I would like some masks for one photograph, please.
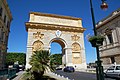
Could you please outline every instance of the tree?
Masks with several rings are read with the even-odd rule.
[[[9,65],[13,65],[14,63],[14,62],[18,61],[19,64],[24,64],[25,66],[26,58],[26,54],[24,53],[7,53],[6,58],[6,64]]]
[[[38,79],[42,78],[43,75],[45,71],[47,71],[49,69],[52,71],[53,70],[50,64],[50,55],[49,51],[43,50],[39,50],[41,51],[35,51],[33,55],[31,56],[30,60],[30,64],[32,67],[30,69],[31,74],[33,75],[35,80],[40,80]]]
[[[56,65],[61,65],[62,63],[62,54],[55,54],[51,55],[50,59],[51,58],[53,63]]]

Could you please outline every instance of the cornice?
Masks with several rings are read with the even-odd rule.
[[[37,12],[30,12],[30,14],[32,14],[42,16],[52,17],[57,18],[67,19],[76,20],[81,20],[83,19],[79,18],[68,16],[58,15],[54,14],[50,14]]]
[[[9,17],[10,17],[10,22],[13,18],[12,17],[12,15],[9,8],[8,4],[6,0],[3,0],[3,3],[7,12]]]
[[[110,22],[116,18],[120,16],[120,11],[116,14],[112,13],[114,14],[110,16],[109,17],[102,21],[98,21],[100,22],[96,25],[96,29],[98,29],[104,25]]]
[[[83,33],[86,29],[81,27],[67,26],[59,25],[47,24],[39,23],[27,22],[25,23],[27,32],[28,30],[28,28],[43,29],[52,30],[57,30],[66,31],[75,32],[79,32]]]
[[[107,58],[111,56],[120,56],[119,52],[118,54],[107,55],[103,56],[101,55],[100,59],[101,58]]]

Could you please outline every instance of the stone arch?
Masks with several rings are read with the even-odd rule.
[[[50,50],[51,48],[51,44],[52,42],[56,42],[61,45],[62,51],[63,61],[65,65],[63,66],[76,66],[76,69],[86,69],[85,48],[84,50],[84,40],[83,33],[85,30],[85,28],[82,28],[82,24],[77,25],[79,24],[77,23],[82,23],[82,20],[80,18],[76,18],[64,16],[55,15],[53,14],[39,13],[33,12],[34,13],[30,13],[30,17],[29,22],[26,22],[26,29],[28,32],[27,52],[26,55],[26,69],[29,68],[30,68],[30,64],[29,64],[32,53],[32,51],[43,49],[44,50]],[[72,49],[72,43],[75,47],[77,46],[78,48],[73,49],[73,52]],[[77,55],[80,54],[80,57],[73,57],[73,54]],[[74,61],[79,61],[77,62],[72,62]],[[35,18],[36,19],[31,19],[31,18]],[[39,20],[37,19],[39,16]],[[79,44],[76,44],[77,42]],[[74,42],[75,44],[73,44]]]
[[[34,42],[32,46],[33,46],[32,49],[32,51],[36,51],[41,50],[43,49],[43,45],[45,45],[40,41],[38,40]]]
[[[52,42],[56,42],[60,44],[62,48],[66,48],[67,46],[67,45],[66,41],[60,38],[55,38],[51,40],[50,39],[49,46],[50,46]]]
[[[65,41],[66,40],[64,40],[60,38],[56,38],[52,39],[49,43],[50,46],[52,42],[55,42],[61,45],[62,49],[62,64],[63,66],[66,65],[66,60],[67,62],[66,58],[67,60],[66,56],[67,58],[65,47],[66,49],[67,45]]]

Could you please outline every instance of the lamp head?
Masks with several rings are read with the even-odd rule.
[[[108,8],[108,4],[107,3],[103,1],[100,7],[102,8],[100,9],[106,10]]]

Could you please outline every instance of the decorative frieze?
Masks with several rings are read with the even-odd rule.
[[[44,35],[45,34],[41,34],[41,32],[36,32],[38,33],[33,33],[33,38],[36,39],[43,39]]]
[[[72,37],[71,35],[71,37],[73,41],[77,41],[81,38],[77,35],[73,35]]]

